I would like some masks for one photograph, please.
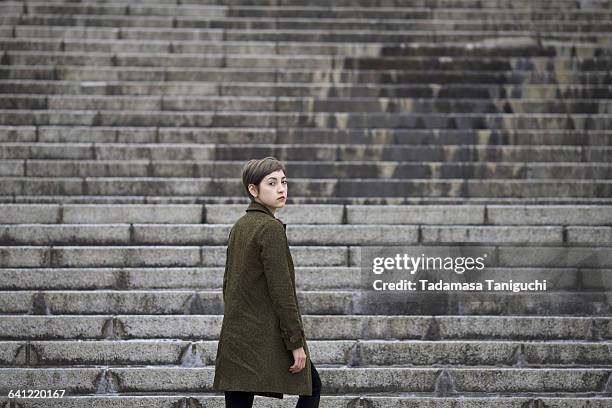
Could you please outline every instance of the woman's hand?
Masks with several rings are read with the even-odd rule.
[[[303,347],[301,347],[296,349],[292,350],[294,360],[294,364],[289,368],[289,371],[295,374],[296,373],[300,372],[305,366],[306,362],[306,355]]]

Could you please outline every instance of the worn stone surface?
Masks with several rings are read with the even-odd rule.
[[[296,287],[306,335],[323,383],[322,406],[334,408],[381,407],[608,408],[612,402],[611,199],[612,120],[610,0],[551,1],[402,0],[321,0],[141,1],[124,4],[85,0],[80,2],[0,1],[0,344],[0,407],[126,407],[187,408],[224,406],[223,397],[210,391],[223,310],[222,291],[226,240],[231,226],[248,204],[239,175],[245,160],[272,155],[285,162],[289,181],[289,205],[276,214],[285,223],[296,269]],[[368,289],[369,266],[360,264],[371,248],[445,257],[487,253],[486,268],[457,275],[449,271],[419,271],[415,278],[457,282],[547,280],[547,293],[401,292],[384,294]],[[22,387],[68,390],[64,399],[7,399],[7,391]],[[254,407],[295,407],[296,395],[280,401],[256,397]],[[410,278],[411,274],[381,274],[381,278]]]

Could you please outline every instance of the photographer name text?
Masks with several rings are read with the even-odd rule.
[[[508,291],[512,292],[531,291],[546,291],[546,280],[535,280],[530,282],[496,281],[489,279],[484,280],[484,282],[444,282],[443,280],[433,281],[422,279],[415,281],[405,279],[395,282],[385,282],[381,280],[375,280],[373,283],[373,289],[379,291],[454,291]]]
[[[410,279],[402,279],[397,273],[413,275],[421,271],[443,271],[454,272],[454,276],[462,275],[466,276],[472,271],[482,272],[485,267],[486,253],[479,257],[434,257],[422,255],[418,256],[412,256],[405,254],[396,254],[392,257],[376,257],[372,259],[371,271],[376,277],[384,273],[392,273],[385,279],[376,279],[371,282],[372,288],[376,291],[504,291],[508,292],[537,291],[546,291],[547,280],[516,281],[510,280],[483,279],[479,281],[473,281],[467,277],[466,281],[455,282],[453,278],[448,281],[441,279],[425,279],[414,276]]]

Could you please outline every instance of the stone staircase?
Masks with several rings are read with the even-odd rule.
[[[287,163],[290,202],[277,216],[287,223],[306,335],[323,383],[322,407],[575,408],[612,406],[612,0],[335,0],[202,0],[0,1],[0,407],[133,407],[174,408],[224,407],[223,396],[211,391],[217,340],[222,320],[222,279],[228,230],[247,206],[239,176],[245,160],[273,155]],[[547,279],[547,292],[414,292],[386,298],[364,286],[364,251],[374,248],[422,254],[489,254],[485,271],[453,276],[461,281]],[[10,389],[66,390],[62,399],[8,399]],[[256,407],[292,407],[297,398],[287,395],[283,401],[256,397]],[[423,276],[450,278],[447,271]]]

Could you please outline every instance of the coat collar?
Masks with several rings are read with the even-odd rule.
[[[258,211],[263,212],[269,215],[282,224],[284,229],[286,230],[286,224],[284,223],[279,219],[274,216],[274,215],[266,206],[259,203],[255,201],[252,201],[249,205],[245,211],[247,212],[252,211]]]
[[[266,213],[271,216],[274,217],[273,213],[264,205],[258,202],[254,201],[252,201],[247,208],[246,211],[260,211]]]

